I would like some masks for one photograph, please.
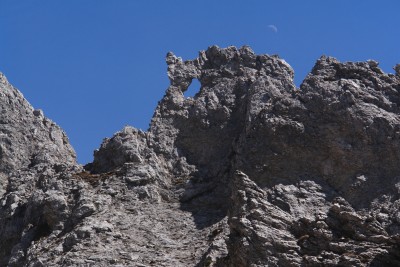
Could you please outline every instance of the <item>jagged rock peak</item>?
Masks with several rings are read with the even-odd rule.
[[[198,58],[193,60],[183,61],[181,58],[177,57],[171,52],[167,53],[166,61],[168,65],[168,76],[172,85],[180,88],[183,92],[186,91],[192,79],[199,79],[201,83],[205,85],[210,81],[212,77],[219,76],[223,77],[248,76],[252,70],[257,75],[283,75],[293,78],[294,73],[291,67],[282,59],[277,56],[260,55],[256,55],[250,47],[244,46],[239,49],[233,46],[226,48],[220,48],[217,46],[211,46],[206,50],[200,52]]]
[[[0,171],[6,173],[23,168],[32,167],[39,164],[55,164],[59,163],[68,164],[76,164],[76,156],[74,150],[70,145],[67,137],[64,131],[53,122],[44,116],[42,111],[33,109],[20,92],[9,83],[4,75],[0,72],[0,106],[2,114],[0,128],[1,140]]]
[[[298,89],[293,82],[293,69],[277,56],[257,55],[248,47],[236,48],[211,46],[193,60],[182,60],[170,52],[166,59],[170,84],[155,111],[148,131],[144,132],[128,126],[105,140],[94,154],[94,162],[86,166],[86,172],[78,166],[55,167],[51,164],[67,146],[50,146],[51,141],[39,135],[38,140],[46,142],[52,150],[45,150],[46,159],[26,166],[26,155],[31,155],[30,146],[21,145],[21,156],[13,167],[5,159],[1,167],[15,172],[10,176],[0,177],[0,181],[6,181],[0,207],[0,266],[23,266],[226,266],[400,266],[400,224],[400,85],[399,66],[395,67],[396,74],[385,74],[375,61],[342,63],[331,57],[322,56]],[[26,116],[41,125],[44,113],[32,109],[0,75],[2,90],[10,96],[0,100],[8,110],[1,119],[13,118],[3,130],[19,126],[24,134],[21,119]],[[185,97],[184,93],[194,78],[199,79],[201,86],[195,97]],[[12,105],[17,98],[21,105]],[[18,140],[25,140],[23,133]]]
[[[34,108],[28,103],[20,92],[9,83],[4,75],[0,72],[0,200],[0,266],[21,266],[26,259],[25,253],[31,242],[42,236],[46,236],[51,231],[56,231],[63,225],[63,221],[66,217],[66,210],[67,202],[64,196],[64,183],[58,180],[60,176],[67,177],[81,169],[76,162],[76,156],[64,131],[53,122],[44,116],[42,111]]]

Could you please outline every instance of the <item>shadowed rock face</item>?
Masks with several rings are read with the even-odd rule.
[[[275,56],[257,55],[248,47],[223,49],[213,46],[199,53],[199,58],[186,62],[171,53],[167,53],[168,75],[171,84],[157,107],[147,133],[128,126],[106,140],[94,154],[94,161],[83,169],[75,163],[74,153],[62,131],[44,117],[40,111],[34,111],[18,92],[1,76],[2,136],[0,164],[1,180],[0,235],[0,265],[21,266],[303,266],[400,266],[400,116],[400,66],[395,67],[396,74],[384,74],[375,61],[341,63],[331,57],[321,57],[298,89],[293,82],[294,72],[285,61]],[[194,78],[200,81],[202,87],[192,99],[183,96]]]

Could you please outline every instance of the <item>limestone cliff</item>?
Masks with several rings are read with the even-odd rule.
[[[100,148],[94,152],[94,161],[83,168],[75,162],[75,154],[62,130],[27,103],[20,93],[1,76],[0,91],[1,119],[0,130],[0,266],[400,266],[400,66],[395,66],[396,74],[385,74],[375,61],[341,63],[330,57],[321,57],[298,89],[294,84],[292,67],[277,56],[257,55],[248,47],[223,49],[213,46],[204,51],[194,60],[184,61],[171,53],[167,53],[168,75],[171,84],[157,107],[147,133],[128,126],[104,141]],[[183,96],[193,79],[200,80],[201,88],[193,98]]]

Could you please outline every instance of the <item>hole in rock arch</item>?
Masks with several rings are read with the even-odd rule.
[[[186,98],[190,97],[192,98],[199,92],[201,85],[198,79],[193,78],[191,82],[191,83],[187,89],[184,93],[184,95]]]

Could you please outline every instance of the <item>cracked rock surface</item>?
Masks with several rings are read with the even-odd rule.
[[[385,74],[375,61],[342,63],[331,57],[321,57],[298,89],[293,82],[294,72],[288,64],[277,56],[257,55],[248,47],[212,47],[200,52],[196,59],[185,61],[170,52],[166,57],[170,86],[156,108],[149,129],[145,132],[128,126],[104,141],[94,153],[94,161],[83,167],[76,163],[75,154],[64,132],[38,110],[34,110],[17,90],[10,85],[4,76],[0,78],[0,266],[314,266],[400,266],[400,65],[396,65],[394,74]],[[184,95],[194,78],[200,82],[201,88],[193,98]]]

